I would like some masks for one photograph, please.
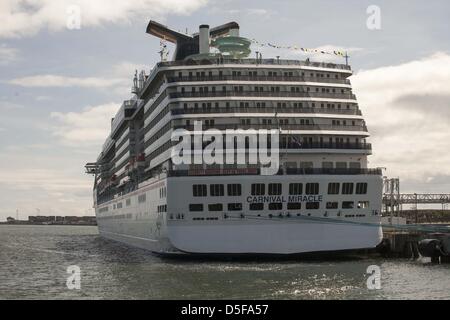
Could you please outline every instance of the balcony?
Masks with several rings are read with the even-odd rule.
[[[268,108],[260,107],[238,107],[218,108],[213,107],[209,108],[187,109],[171,109],[171,115],[194,114],[223,113],[273,113],[271,114],[280,113],[319,113],[328,114],[351,115],[357,115],[361,116],[362,112],[359,110],[342,109],[308,108],[304,107],[300,108],[282,108],[266,107]]]
[[[351,93],[330,93],[308,92],[285,92],[263,91],[221,91],[212,92],[173,92],[168,94],[171,99],[182,98],[192,98],[215,97],[276,97],[299,97],[316,98],[339,99],[343,99],[356,100],[356,96]]]
[[[349,168],[345,169],[329,168],[280,168],[277,175],[382,175],[382,168],[376,168],[372,169],[364,168]],[[219,176],[242,175],[260,175],[261,171],[259,168],[224,169],[216,169],[210,168],[212,169],[179,170],[172,170],[167,172],[168,177],[197,176]]]
[[[345,84],[350,85],[350,80],[346,79],[320,78],[311,77],[295,76],[244,76],[234,75],[212,76],[206,76],[178,77],[168,77],[168,83],[179,82],[193,82],[198,81],[202,82],[211,81],[259,81],[276,82],[280,81],[289,82],[313,82],[322,83]]]
[[[300,145],[291,142],[287,143],[280,142],[280,149],[292,149],[296,150],[309,149],[330,149],[349,150],[347,149],[354,150],[364,150],[371,151],[373,146],[369,143],[345,143],[347,142],[339,143],[314,142],[310,143],[300,143]]]
[[[325,130],[344,131],[356,131],[367,132],[367,128],[365,125],[359,126],[345,125],[309,124],[245,124],[221,124],[207,125],[203,124],[202,127],[203,130],[212,129],[226,130],[227,129],[238,130],[236,129],[244,130],[253,129],[257,130],[262,129],[268,130],[272,129],[284,131],[295,130],[316,130],[321,131]],[[185,129],[190,131],[194,131],[194,125],[179,125],[175,124],[173,129]]]
[[[247,65],[251,64],[256,65],[260,65],[287,66],[292,66],[320,68],[334,69],[351,71],[351,67],[349,65],[341,64],[318,62],[304,61],[296,60],[274,59],[224,59],[219,57],[216,59],[205,59],[197,61],[191,60],[186,60],[163,62],[158,62],[157,67],[189,66],[202,65],[222,65],[226,64]]]

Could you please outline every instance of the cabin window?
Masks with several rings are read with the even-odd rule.
[[[259,211],[264,209],[264,204],[262,203],[252,203],[249,205],[249,209],[253,211]]]
[[[343,183],[342,190],[342,194],[353,194],[353,183]]]
[[[224,196],[224,185],[222,184],[211,184],[210,187],[210,195],[213,196]]]
[[[354,202],[352,201],[344,201],[342,204],[342,209],[353,209],[354,207]]]
[[[254,195],[265,195],[265,184],[252,184],[251,189],[251,194]]]
[[[306,209],[310,210],[311,209],[319,209],[320,203],[318,202],[307,202],[306,205]]]
[[[302,183],[290,183],[289,186],[289,195],[301,195],[302,193]]]
[[[364,209],[369,208],[369,202],[367,201],[359,201],[357,207],[359,209]]]
[[[206,197],[207,195],[207,186],[204,184],[195,184],[197,185],[193,185],[193,196],[196,197]]]
[[[269,210],[282,210],[282,203],[269,203]]]
[[[269,183],[268,187],[268,191],[269,195],[281,195],[282,191],[282,187],[281,183]]]
[[[189,211],[196,212],[204,211],[203,210],[203,204],[190,204],[189,207]]]
[[[341,183],[329,183],[328,186],[328,194],[339,194],[340,184]]]
[[[306,194],[309,195],[314,195],[319,194],[319,183],[307,183],[306,186]]]
[[[228,196],[241,196],[242,192],[241,188],[242,190],[241,184],[228,184],[227,187],[227,192]]]
[[[242,203],[228,203],[228,211],[242,211]]]
[[[333,167],[333,162],[322,162],[322,167],[326,169],[332,169]]]
[[[367,183],[357,183],[356,186],[356,194],[367,194]]]
[[[360,162],[350,162],[349,164],[349,168],[352,169],[360,169],[361,167],[361,166]]]
[[[338,209],[338,202],[327,202],[326,205],[326,209]]]
[[[339,169],[347,169],[347,163],[345,162],[336,162],[336,168]],[[343,141],[338,141],[341,143],[343,143]]]
[[[223,205],[222,203],[218,203],[216,204],[208,204],[208,210],[211,211],[223,211]]]
[[[141,194],[143,195],[139,195],[138,198],[138,203],[142,203],[146,202],[146,194]]]
[[[287,209],[290,210],[300,210],[301,208],[301,203],[297,202],[292,202],[287,204]]]

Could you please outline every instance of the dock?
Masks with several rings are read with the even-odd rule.
[[[400,193],[400,182],[398,178],[390,179],[385,178],[383,185],[383,216],[388,219],[383,225],[383,242],[378,246],[378,251],[387,257],[400,257],[416,259],[421,256],[431,258],[431,262],[450,262],[450,210],[447,209],[450,203],[450,194],[436,194]],[[418,204],[437,204],[441,205],[442,210],[436,209],[418,210]],[[405,204],[413,205],[413,209],[409,210],[402,210]]]

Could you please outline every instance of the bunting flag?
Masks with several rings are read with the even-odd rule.
[[[316,53],[323,54],[334,55],[342,57],[346,57],[346,53],[342,51],[325,51],[312,48],[308,48],[300,47],[296,45],[292,46],[283,46],[277,45],[270,43],[262,43],[258,41],[255,39],[251,39],[251,42],[261,47],[270,47],[278,49],[283,49],[296,50],[296,51],[300,50],[306,53]]]

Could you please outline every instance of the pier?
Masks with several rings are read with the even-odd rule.
[[[433,262],[450,262],[450,210],[448,210],[450,202],[450,194],[420,193],[400,193],[400,182],[398,178],[390,179],[385,178],[383,184],[383,216],[388,218],[383,227],[383,241],[378,248],[380,252],[386,256],[391,256],[417,258],[421,255],[426,257],[430,257]],[[437,204],[441,205],[441,210],[437,209],[418,209],[418,204]],[[411,204],[414,208],[407,210],[403,210],[403,204]],[[402,225],[408,225],[412,228],[403,228]]]

